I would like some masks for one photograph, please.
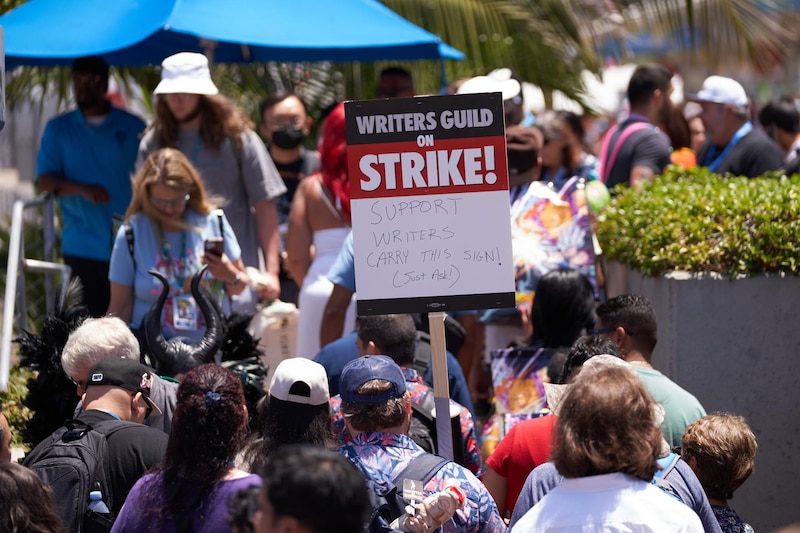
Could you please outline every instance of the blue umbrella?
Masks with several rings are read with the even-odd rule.
[[[0,17],[0,24],[5,30],[6,63],[9,68],[19,65],[64,65],[81,56],[100,55],[113,65],[137,65],[158,64],[167,56],[179,51],[212,51],[215,62],[317,61],[328,60],[338,62],[443,58],[464,59],[463,53],[445,44],[436,36],[409,22],[375,0],[44,0],[31,0]]]

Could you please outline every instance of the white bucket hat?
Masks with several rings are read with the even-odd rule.
[[[512,78],[501,81],[488,76],[478,76],[465,81],[459,88],[456,94],[470,94],[500,92],[504,101],[513,99],[520,94],[521,88],[520,84]]]
[[[219,91],[211,79],[208,61],[205,55],[192,52],[181,52],[168,57],[162,62],[161,80],[154,91],[154,95],[181,93],[203,95],[217,95]]]

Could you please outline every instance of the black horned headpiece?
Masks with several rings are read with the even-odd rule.
[[[145,337],[150,354],[154,359],[155,367],[159,374],[173,377],[187,372],[196,366],[213,361],[224,342],[224,329],[222,313],[212,295],[199,283],[207,269],[206,265],[193,275],[191,283],[191,292],[206,323],[206,330],[202,339],[196,344],[190,344],[178,338],[165,339],[161,324],[161,315],[170,290],[168,279],[158,271],[150,270],[149,273],[160,280],[163,286],[160,296],[150,309],[144,320]]]

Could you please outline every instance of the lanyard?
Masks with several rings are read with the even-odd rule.
[[[550,184],[555,188],[560,188],[566,180],[566,170],[564,166],[560,166],[551,179],[549,171],[544,177],[544,181],[546,181]]]
[[[200,149],[202,148],[203,144],[202,138],[198,130],[198,136],[194,145],[191,153],[189,156],[190,161],[195,165]]]
[[[709,148],[709,150],[704,159],[703,165],[713,172],[715,172],[724,159],[735,145],[746,135],[752,130],[752,125],[749,121],[740,127],[729,142],[715,159],[714,154],[716,151],[716,146],[712,144]]]

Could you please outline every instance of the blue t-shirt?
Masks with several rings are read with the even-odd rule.
[[[332,283],[340,285],[355,293],[356,289],[356,284],[354,260],[353,235],[351,231],[345,239],[338,255],[328,272],[328,278]]]
[[[79,195],[58,197],[63,219],[62,248],[63,254],[107,262],[111,254],[112,222],[114,214],[124,215],[132,196],[131,178],[139,144],[139,134],[145,129],[145,123],[137,117],[125,111],[112,107],[103,122],[96,126],[90,125],[78,109],[52,119],[46,126],[37,156],[36,175],[56,173],[73,182],[99,185],[105,188],[111,198],[109,202],[96,204]]]
[[[187,231],[165,232],[164,237],[167,247],[163,244],[158,231],[149,218],[143,213],[135,214],[129,221],[133,231],[135,267],[129,251],[124,226],[117,233],[110,263],[109,280],[122,285],[134,287],[134,303],[131,320],[131,328],[140,328],[145,315],[162,292],[162,283],[147,272],[153,269],[159,271],[170,279],[171,293],[165,304],[162,316],[163,335],[168,339],[177,336],[185,337],[195,342],[201,339],[205,328],[198,309],[196,327],[192,329],[178,329],[173,322],[173,297],[183,293],[183,283],[202,267],[201,258],[204,252],[204,242],[206,238],[220,236],[220,209],[205,216],[187,209],[186,222],[200,231]],[[237,239],[223,213],[222,216],[224,251],[231,261],[239,259],[241,252]],[[211,284],[215,294],[223,298],[223,288],[221,283],[215,281]]]

